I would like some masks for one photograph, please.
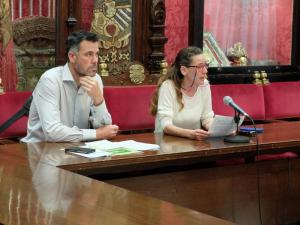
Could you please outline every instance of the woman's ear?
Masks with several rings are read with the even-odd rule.
[[[181,65],[180,67],[180,71],[183,76],[187,76],[186,75],[188,71],[188,68],[184,66]]]

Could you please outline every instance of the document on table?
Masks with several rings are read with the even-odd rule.
[[[133,141],[135,140],[130,140],[118,142],[113,142],[106,140],[99,140],[101,141],[86,142],[84,147],[94,148],[95,152],[87,154],[79,153],[72,153],[74,154],[89,158],[93,158],[107,156],[119,155],[134,154],[142,153],[142,151],[149,150],[157,150],[161,147],[160,146],[155,144],[151,144],[139,142]]]
[[[210,137],[218,137],[227,136],[235,133],[236,131],[236,124],[233,117],[226,116],[216,115],[208,131],[208,132],[210,135]],[[239,127],[242,123],[244,119],[244,118],[242,115],[240,118],[239,125],[238,125]]]
[[[106,140],[99,140],[101,141],[86,142],[85,144],[89,147],[97,149],[103,150],[103,151],[112,149],[117,148],[127,148],[133,150],[139,151],[152,150],[157,150],[160,148],[159,145],[154,144],[150,144],[141,142],[137,142],[133,140],[130,140],[118,142],[113,142]]]

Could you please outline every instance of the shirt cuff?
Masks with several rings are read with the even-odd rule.
[[[92,119],[91,121],[94,127],[94,128],[99,127],[103,125],[107,125],[112,124],[111,116],[107,110],[105,102],[104,101],[98,106],[92,106]]]
[[[164,130],[164,129],[167,125],[174,124],[172,122],[172,118],[166,117],[162,117],[161,120],[161,127],[163,132]]]
[[[96,106],[94,105],[92,106],[93,114],[96,115],[106,110],[106,105],[105,107],[104,100],[100,105]]]
[[[83,137],[83,141],[92,141],[96,140],[96,130],[94,129],[81,129],[82,131]]]

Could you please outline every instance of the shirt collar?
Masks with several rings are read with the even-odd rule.
[[[73,82],[75,87],[77,87],[77,84],[74,79],[72,73],[71,75],[71,71],[70,71],[68,63],[66,63],[63,68],[63,81],[68,81]],[[78,92],[78,94],[83,94],[85,92],[83,88],[81,87],[79,87]]]
[[[63,68],[63,81],[74,81],[72,82],[76,83],[73,77],[69,68],[69,67],[68,63],[66,63]]]

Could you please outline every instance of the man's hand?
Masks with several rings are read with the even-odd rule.
[[[79,80],[81,86],[88,94],[93,100],[95,106],[96,106],[100,105],[103,101],[104,100],[103,95],[98,84],[97,80],[93,80],[92,78],[88,76],[83,76],[85,77],[80,77]]]
[[[120,128],[116,125],[108,125],[101,127],[97,129],[96,130],[96,138],[97,140],[102,139],[110,139],[116,136],[119,129]]]

